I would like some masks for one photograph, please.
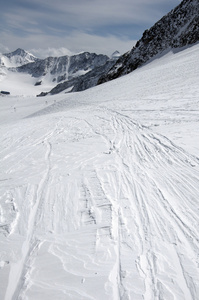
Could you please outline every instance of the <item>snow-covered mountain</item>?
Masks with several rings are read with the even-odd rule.
[[[167,50],[171,49],[180,48],[184,46],[193,44],[199,41],[199,0],[184,0],[174,9],[160,20],[153,26],[148,30],[144,32],[142,37],[137,43],[134,48],[130,51],[121,56],[116,63],[107,73],[102,75],[98,82],[98,84],[117,78],[123,75],[131,72],[141,66],[152,58],[153,58]]]
[[[4,86],[8,85],[8,87],[13,85],[13,81],[12,83],[11,81],[9,85],[9,79],[10,75],[14,80],[14,76],[16,79],[14,85],[16,85],[15,83],[19,83],[20,85],[20,79],[24,80],[26,78],[17,78],[19,77],[17,73],[16,72],[16,68],[17,68],[24,65],[25,64],[31,63],[38,62],[41,60],[30,53],[20,48],[18,48],[18,49],[12,52],[8,53],[0,54],[0,85],[3,90]]]
[[[199,41],[199,0],[184,0],[184,1],[160,20],[150,29],[145,31],[141,39],[137,43],[135,47],[130,51],[121,56],[118,51],[114,52],[111,57],[112,60],[106,63],[103,68],[99,69],[96,73],[88,73],[85,77],[83,76],[77,80],[70,80],[60,84],[51,90],[49,93],[52,94],[58,93],[68,89],[71,91],[80,91],[101,83],[114,79],[130,72],[138,68],[151,59],[161,55],[170,49],[182,48],[184,46],[193,44]]]
[[[48,80],[53,82],[58,83],[62,81],[71,79],[87,73],[95,68],[105,64],[109,58],[105,55],[98,55],[94,53],[85,52],[79,54],[70,56],[54,57],[49,57],[45,59],[24,65],[15,69],[19,72],[27,73],[38,80],[42,85],[42,81],[48,78]]]
[[[48,92],[43,92],[39,95],[37,96],[44,96],[48,94],[49,94],[53,95],[64,91],[67,92],[75,92],[82,91],[97,85],[99,78],[111,68],[120,55],[119,51],[115,51],[111,56],[111,58],[106,57],[103,55],[99,55],[97,58],[100,63],[96,64],[94,59],[93,58],[94,67],[87,71],[78,71],[74,77],[73,71],[72,72],[72,76],[68,76],[68,78],[65,77],[67,76],[61,76],[61,78],[63,82],[60,83]],[[72,67],[71,69],[73,70],[74,66],[74,63],[72,63]],[[76,67],[77,68],[80,64],[78,63]],[[73,57],[69,59],[73,59]],[[103,58],[103,60],[100,59]],[[70,67],[69,70],[70,72]]]
[[[18,48],[18,49],[14,51],[9,53],[1,54],[0,59],[0,67],[3,66],[7,68],[14,67],[18,67],[28,63],[39,61],[40,60],[33,55],[26,51],[22,49]]]
[[[12,82],[23,80],[27,82],[27,92],[29,83],[30,89],[34,95],[42,95],[80,91],[87,89],[101,83],[114,79],[130,72],[136,69],[152,59],[164,54],[171,49],[181,48],[184,46],[193,44],[199,41],[199,0],[185,0],[160,20],[152,27],[144,32],[142,38],[138,41],[136,45],[132,50],[121,56],[116,50],[110,58],[105,55],[100,55],[86,52],[71,56],[51,57],[44,59],[39,59],[21,49],[18,49],[10,54],[5,54],[1,57],[0,72],[1,88],[3,91],[6,87],[11,88],[16,85]]]
[[[48,57],[45,59],[38,59],[22,49],[17,49],[15,52],[2,55],[0,67],[0,80],[5,82],[1,82],[2,88],[6,85],[6,81],[10,81],[10,86],[13,86],[13,80],[17,81],[24,80],[32,86],[41,86],[40,90],[47,91],[48,92],[58,84],[65,81],[65,85],[68,85],[75,90],[84,89],[96,85],[99,78],[104,71],[108,71],[113,64],[113,60],[110,61],[109,57],[105,55],[86,52],[74,55],[67,55],[59,57]],[[85,75],[86,82],[82,85],[83,76]],[[56,90],[60,90],[60,85]],[[35,88],[38,94],[39,90]],[[90,73],[90,75],[86,74]]]

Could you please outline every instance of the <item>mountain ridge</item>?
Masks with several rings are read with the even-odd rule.
[[[79,86],[78,78],[81,77],[81,82],[83,76],[91,71],[92,77],[96,75],[95,72],[95,68],[102,71],[101,67],[105,65],[110,59],[107,55],[87,52],[82,52],[78,54],[71,55],[67,55],[56,57],[51,56],[44,59],[40,59],[35,57],[26,51],[19,48],[12,52],[2,55],[0,59],[0,71],[1,79],[5,80],[6,76],[10,73],[15,73],[17,77],[19,73],[30,75],[33,80],[31,80],[33,86],[43,85],[44,90],[48,88],[48,91],[54,87],[58,84],[62,82],[70,82],[74,79],[73,85],[75,84]],[[98,70],[98,78],[94,81],[93,85],[96,85],[97,81],[100,75]],[[109,68],[113,65],[108,64]]]
[[[170,48],[179,48],[184,46],[193,44],[199,41],[199,0],[184,0],[175,8],[170,12],[164,16],[158,21],[149,29],[145,30],[141,38],[132,49],[120,57],[112,68],[98,80],[98,84],[100,84],[112,80],[129,73],[133,71],[147,62],[152,58],[166,50]]]
[[[79,54],[70,56],[67,55],[58,57],[48,57],[44,59],[28,64],[21,66],[16,69],[18,72],[22,72],[30,74],[33,77],[42,79],[42,77],[48,74],[52,75],[52,81],[59,82],[70,78],[76,76],[78,72],[86,72],[104,64],[109,58],[105,55],[101,54],[98,55],[94,53],[84,52]]]
[[[5,54],[0,56],[0,77],[5,79],[8,72],[13,72],[27,74],[31,77],[31,84],[36,86],[41,85],[43,90],[39,95],[54,94],[62,92],[72,92],[81,91],[130,73],[140,67],[170,50],[175,49],[194,44],[199,41],[199,0],[183,0],[181,3],[158,21],[149,29],[145,30],[141,38],[132,49],[122,55],[116,50],[112,55],[110,59],[107,55],[84,52],[77,54],[54,57],[50,56],[44,59],[40,59],[20,48],[10,53]]]

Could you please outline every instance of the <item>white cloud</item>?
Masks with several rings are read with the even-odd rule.
[[[73,53],[69,50],[66,48],[62,47],[60,48],[48,48],[44,49],[40,48],[36,49],[29,49],[28,51],[37,57],[42,58],[51,57],[49,56],[56,57],[67,55],[72,55]]]
[[[3,16],[5,21],[2,27],[0,23],[1,43],[13,50],[19,47],[29,50],[34,49],[34,53],[40,55],[52,55],[65,54],[66,48],[73,52],[87,51],[99,53],[104,53],[110,55],[116,50],[123,53],[131,49],[135,43],[134,38],[140,38],[143,31],[155,23],[159,18],[163,16],[160,7],[167,6],[171,7],[165,12],[167,12],[176,5],[179,4],[179,0],[85,0],[33,0],[21,0],[20,5],[24,3],[27,5],[16,6],[15,0],[11,0],[11,4],[4,14],[0,11]]]
[[[69,24],[77,29],[79,26],[94,27],[103,25],[124,24],[132,24],[134,23],[141,24],[149,22],[153,22],[155,18],[161,17],[161,12],[154,9],[155,6],[160,8],[162,4],[163,5],[167,5],[173,8],[179,3],[179,0],[107,0],[74,0],[55,0],[57,1],[49,0],[34,0],[34,4],[38,4],[38,16],[43,14],[51,18],[51,20],[57,20],[58,23]],[[26,2],[32,3],[32,0],[27,0]]]
[[[126,37],[120,38],[117,37],[112,35],[106,36],[101,37],[103,36],[94,35],[82,32],[76,31],[71,36],[67,36],[65,39],[66,44],[69,45],[73,45],[72,49],[71,50],[75,52],[83,51],[87,51],[99,53],[103,53],[109,55],[110,55],[116,50],[121,51],[119,52],[123,53],[131,49],[134,45],[136,41],[132,40],[130,40]]]
[[[179,0],[101,0],[58,0],[54,1],[50,0],[33,0],[26,0],[26,8],[22,7],[10,7],[10,11],[5,14],[6,23],[13,28],[22,29],[28,31],[30,27],[34,28],[36,27],[40,30],[44,31],[50,25],[56,29],[63,31],[70,27],[77,30],[81,29],[88,32],[94,32],[96,28],[103,28],[108,26],[121,25],[129,25],[152,24],[162,16],[161,5],[166,5],[172,8],[178,4]],[[36,4],[37,9],[32,9],[32,3]],[[30,3],[30,8],[28,8],[28,3]]]
[[[24,37],[23,36],[17,37],[11,33],[5,32],[1,35],[1,39],[2,43],[7,45],[12,51],[19,47],[31,52],[31,48],[33,54],[40,57],[51,56],[63,55],[68,53],[68,51],[75,53],[86,51],[105,54],[110,55],[116,50],[117,50],[123,53],[131,49],[134,45],[136,41],[135,40],[131,40],[126,37],[119,38],[115,36],[111,35],[103,37],[86,33],[79,31],[75,31],[68,35],[63,37],[50,35],[38,34],[30,34]]]

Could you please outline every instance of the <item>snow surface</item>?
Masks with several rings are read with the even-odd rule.
[[[0,90],[2,90],[9,91],[12,96],[17,97],[31,96],[35,96],[41,93],[46,91],[47,92],[55,86],[56,84],[52,82],[52,75],[48,74],[43,80],[41,85],[39,85],[35,86],[36,82],[39,82],[38,78],[35,78],[28,74],[24,73],[14,72],[7,70],[6,69],[5,74],[0,75]]]
[[[174,54],[171,52],[128,75],[113,81],[79,93],[51,96],[41,98],[8,96],[1,97],[0,124],[1,161],[0,184],[0,299],[11,300],[15,299],[42,300],[48,299],[97,300],[133,299],[137,300],[164,299],[182,300],[199,299],[199,155],[199,62],[198,58],[199,44]],[[20,91],[23,95],[23,84]]]

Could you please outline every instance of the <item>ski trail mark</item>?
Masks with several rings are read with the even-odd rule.
[[[28,228],[26,240],[23,242],[21,253],[22,251],[21,259],[11,267],[8,285],[5,300],[13,299],[13,300],[17,299],[20,293],[22,287],[24,283],[27,265],[27,262],[31,253],[37,243],[37,248],[39,242],[35,239],[34,234],[35,228],[37,224],[38,220],[38,215],[43,199],[43,193],[48,181],[50,169],[50,164],[51,144],[46,140],[43,142],[46,146],[46,152],[45,156],[46,166],[46,170],[39,184],[37,191],[37,196],[36,201],[34,205],[31,210],[28,223]]]

